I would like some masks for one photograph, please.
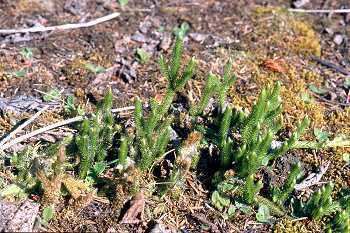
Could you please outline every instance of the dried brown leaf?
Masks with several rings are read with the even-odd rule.
[[[268,69],[274,72],[285,73],[286,71],[285,65],[283,60],[281,59],[267,59],[263,62],[263,66]]]
[[[123,224],[135,224],[141,222],[143,218],[143,214],[144,210],[145,202],[144,196],[142,192],[139,192],[134,196],[130,202],[130,208],[127,210],[120,223]]]

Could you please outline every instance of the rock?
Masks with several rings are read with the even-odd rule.
[[[148,19],[148,17],[146,17],[145,21],[142,22],[139,26],[139,31],[144,34],[146,34],[149,30],[152,25],[152,21],[151,23]]]
[[[157,223],[150,231],[150,233],[172,233],[177,231],[173,230],[175,231],[168,229],[166,229],[168,228],[164,225],[160,223]]]
[[[132,37],[131,35],[131,40],[138,42],[143,43],[147,42],[147,37],[146,39],[145,35],[141,34],[140,32],[136,32]]]
[[[324,29],[326,33],[330,34],[328,35],[333,35],[334,34],[334,30],[331,28],[328,27]]]
[[[336,34],[333,39],[334,43],[338,45],[342,44],[343,40],[343,35],[339,34]]]
[[[161,47],[159,48],[165,51],[168,50],[170,46],[172,41],[171,36],[171,34],[169,33],[164,33],[159,47]]]
[[[304,6],[305,4],[309,3],[309,0],[297,0],[293,2],[293,6],[296,8],[300,8]]]
[[[196,33],[190,33],[189,36],[190,38],[197,42],[201,43],[207,38],[208,38],[209,35],[208,34]]]

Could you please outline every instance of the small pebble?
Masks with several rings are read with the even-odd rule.
[[[338,45],[340,45],[343,41],[343,36],[340,34],[336,34],[333,39],[334,43]]]

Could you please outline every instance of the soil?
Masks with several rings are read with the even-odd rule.
[[[350,14],[315,14],[289,13],[286,9],[291,7],[291,1],[233,0],[198,0],[194,1],[178,0],[169,1],[159,0],[130,0],[126,7],[121,8],[115,0],[45,0],[2,0],[0,4],[0,28],[21,28],[36,25],[46,26],[91,20],[115,12],[120,12],[120,17],[85,29],[24,34],[0,35],[0,99],[15,99],[21,97],[32,97],[41,103],[43,95],[53,89],[59,89],[62,96],[74,95],[80,103],[88,109],[94,108],[94,103],[102,98],[107,88],[111,87],[116,108],[133,105],[136,96],[144,100],[163,93],[166,83],[159,70],[157,60],[161,54],[170,55],[173,38],[173,29],[185,22],[191,27],[185,39],[185,59],[195,56],[199,64],[199,72],[181,94],[186,97],[190,92],[198,95],[208,72],[221,73],[226,60],[232,56],[234,70],[238,78],[230,93],[230,101],[237,106],[249,109],[263,86],[279,79],[282,83],[282,96],[284,107],[285,138],[303,116],[308,115],[312,120],[312,126],[304,139],[313,139],[312,128],[321,128],[334,136],[340,134],[350,135],[350,84],[344,84],[350,73]],[[118,224],[119,212],[113,204],[113,200],[105,201],[94,199],[79,207],[66,203],[48,226],[46,230],[59,231],[96,231],[139,232],[150,231],[158,221],[170,229],[179,229],[183,232],[265,232],[274,230],[289,233],[280,226],[311,232],[322,231],[316,222],[306,219],[291,223],[286,219],[278,220],[275,225],[257,223],[254,215],[248,216],[239,212],[233,221],[225,221],[220,212],[210,205],[211,189],[196,178],[204,174],[188,174],[181,190],[174,190],[167,197],[147,196],[144,220],[137,224]],[[322,181],[334,180],[337,189],[350,186],[350,165],[342,159],[342,155],[350,152],[349,147],[323,150],[297,150],[275,164],[277,171],[263,171],[269,180],[284,180],[287,174],[280,171],[295,161],[303,162],[305,175],[315,172],[324,161],[332,162]],[[0,108],[2,114],[0,118],[0,135],[4,135],[17,122],[28,117],[37,109],[20,109],[14,116]],[[330,1],[314,0],[304,6],[308,9],[331,9],[350,8],[349,0]],[[62,107],[53,108],[37,120],[32,129],[63,119]],[[137,48],[142,48],[152,56],[146,64],[142,64],[136,54]],[[346,71],[347,75],[334,68],[320,64],[315,57],[333,64]],[[87,68],[87,64],[104,67],[106,71],[99,73]],[[62,130],[55,130],[51,140],[58,141],[64,136]],[[31,48],[33,55],[29,59],[20,54],[26,48]],[[31,143],[41,140],[50,141],[47,136],[32,139]],[[320,92],[310,90],[310,85],[319,88]],[[131,196],[126,193],[123,202],[130,200]]]

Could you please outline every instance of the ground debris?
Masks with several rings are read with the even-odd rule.
[[[281,59],[266,59],[263,63],[264,67],[265,67],[270,70],[274,72],[283,73],[287,72],[286,71],[283,60]]]
[[[293,2],[293,6],[296,8],[300,8],[307,4],[308,2],[309,4],[309,0],[296,0]]]
[[[5,98],[0,98],[0,112],[4,114],[4,113],[11,112],[16,114],[20,114],[25,112],[36,111],[40,110],[44,107],[46,106],[50,106],[51,110],[53,108],[58,108],[61,106],[60,102],[56,101],[48,102],[47,103],[42,101],[42,100],[35,97],[27,96],[17,96],[11,99]]]
[[[155,224],[153,228],[150,231],[150,233],[174,233],[178,231],[171,229],[166,229],[168,228],[164,225],[160,223],[156,223],[158,224]]]
[[[33,231],[34,224],[39,212],[39,204],[33,202],[29,200],[25,200],[23,203],[19,204],[11,203],[3,201],[0,201],[0,232],[29,232]]]
[[[206,217],[200,214],[192,214],[193,217],[199,221],[209,226],[212,232],[217,233],[219,233],[220,232],[217,226],[213,223],[209,221],[205,218]]]
[[[318,184],[322,177],[326,172],[327,171],[330,164],[330,162],[328,161],[321,165],[319,173],[312,173],[300,183],[295,185],[295,190],[299,190],[299,191],[307,188],[316,184]]]
[[[74,15],[83,15],[85,12],[87,8],[87,2],[84,0],[67,0],[65,3],[64,8],[65,10]]]
[[[145,203],[144,195],[141,191],[134,196],[130,202],[130,208],[128,209],[120,222],[122,224],[135,224],[141,222],[143,219],[143,214]],[[140,219],[137,218],[140,216]]]

